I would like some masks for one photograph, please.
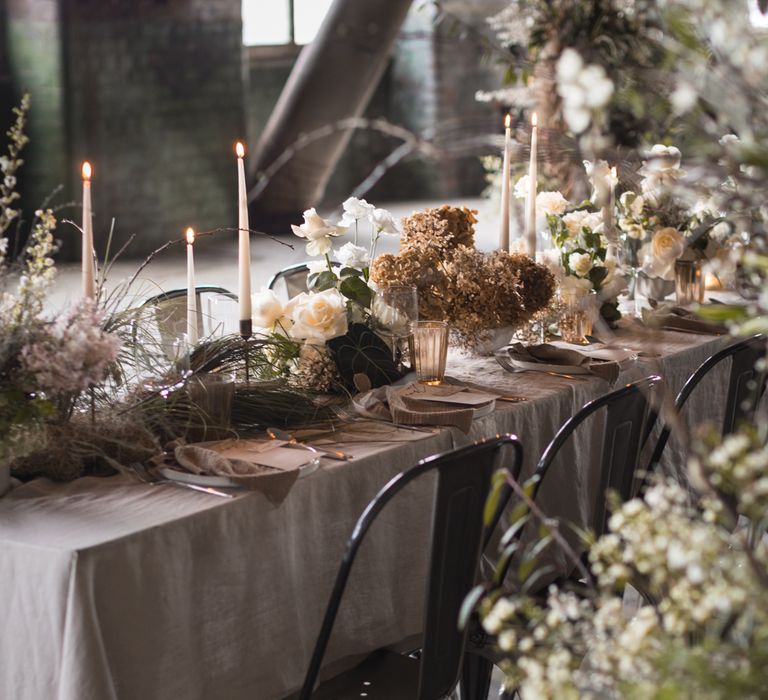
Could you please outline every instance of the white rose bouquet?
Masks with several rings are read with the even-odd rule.
[[[351,389],[355,373],[366,373],[374,386],[398,378],[390,352],[374,332],[370,309],[375,292],[369,284],[369,266],[375,257],[377,243],[382,235],[400,235],[398,226],[389,212],[360,199],[349,197],[343,204],[343,217],[335,224],[319,216],[314,208],[304,211],[304,224],[292,227],[294,234],[307,240],[306,253],[322,258],[308,263],[308,290],[284,304],[272,290],[262,290],[253,296],[253,324],[269,335],[281,336],[286,342],[279,347],[291,349],[282,363],[282,370],[289,380],[305,389],[326,392],[338,389],[342,384]],[[361,224],[370,225],[370,244],[368,248],[358,244]],[[332,241],[350,231],[354,238],[334,250]]]
[[[595,211],[591,202],[586,202],[574,208],[566,202],[564,207],[554,198],[550,196],[550,200],[558,202],[558,211],[546,214],[549,232],[558,251],[564,277],[561,281],[561,286],[580,288],[588,291],[593,289],[598,292],[601,303],[600,315],[610,324],[615,323],[621,316],[616,298],[625,286],[625,280],[621,274],[616,259],[610,254],[603,232],[603,220],[601,212]]]
[[[639,172],[643,177],[640,186],[641,193],[626,191],[620,196],[617,206],[617,224],[625,243],[629,265],[640,269],[647,277],[674,280],[675,261],[682,259],[692,260],[718,258],[722,240],[730,235],[730,227],[725,231],[717,226],[723,217],[706,202],[698,202],[690,207],[675,195],[675,183],[687,173],[681,168],[681,153],[676,147],[657,144],[646,154],[647,158]]]

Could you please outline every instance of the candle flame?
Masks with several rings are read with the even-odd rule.
[[[511,122],[511,114],[507,113],[504,119],[504,125],[506,129],[510,128]]]
[[[237,142],[235,148],[237,157],[239,158],[243,158],[245,154],[245,149],[243,143],[239,142]]]
[[[82,178],[86,181],[90,181],[92,174],[92,166],[88,161],[84,161],[82,165]]]
[[[195,238],[195,233],[192,227],[188,227],[186,231],[186,240],[189,245],[193,245]]]
[[[532,112],[531,122],[533,127],[537,127],[538,123],[538,117],[536,112]]]

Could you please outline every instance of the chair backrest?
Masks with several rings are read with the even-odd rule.
[[[648,434],[648,422],[655,419],[655,413],[649,410],[651,392],[661,380],[660,376],[653,375],[635,383],[629,384],[587,404],[563,425],[545,450],[536,468],[535,474],[538,478],[533,495],[534,501],[551,466],[561,448],[583,422],[598,411],[605,408],[606,414],[600,458],[599,488],[595,496],[594,514],[591,525],[597,536],[604,534],[608,517],[606,497],[606,492],[610,489],[618,492],[622,500],[627,501],[633,496],[635,477],[642,446]]]
[[[151,319],[156,326],[159,333],[160,343],[168,357],[173,358],[177,350],[174,346],[187,331],[187,288],[180,288],[157,294],[144,301],[141,308],[151,311]],[[195,287],[197,302],[197,318],[198,332],[201,337],[206,334],[205,327],[206,320],[210,323],[215,320],[211,318],[211,313],[207,311],[203,302],[205,298],[213,299],[220,297],[235,303],[239,300],[237,295],[222,287],[211,285],[200,285]]]
[[[722,427],[722,435],[733,433],[740,422],[747,421],[753,417],[766,385],[766,372],[757,368],[758,359],[766,357],[766,336],[757,335],[733,344],[715,353],[701,364],[686,382],[675,399],[675,412],[680,413],[694,390],[705,377],[716,367],[728,358],[732,358],[727,397]],[[671,433],[670,425],[664,424],[650,460],[649,473],[659,465],[663,452]]]
[[[371,501],[357,521],[347,545],[300,695],[300,700],[310,699],[354,560],[364,536],[387,503],[409,483],[428,472],[437,472],[432,521],[432,538],[425,603],[425,620],[418,693],[414,700],[436,700],[450,693],[458,681],[466,634],[459,629],[458,622],[462,603],[475,582],[482,545],[486,541],[483,514],[493,472],[503,466],[517,479],[522,463],[522,448],[516,436],[506,435],[497,437],[420,461],[416,466],[395,476]],[[509,459],[507,454],[510,449],[514,451],[514,459]]]
[[[268,283],[268,289],[279,291],[278,287],[282,282],[287,299],[291,299],[301,293],[308,291],[307,278],[309,269],[307,263],[302,262],[288,266],[279,271],[272,276]],[[339,263],[335,262],[330,263],[334,267],[340,267]]]

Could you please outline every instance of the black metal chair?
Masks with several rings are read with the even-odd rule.
[[[766,356],[766,336],[757,335],[733,344],[715,353],[701,364],[685,383],[675,399],[674,410],[675,416],[680,415],[689,397],[704,378],[716,367],[728,358],[732,359],[728,385],[728,393],[722,427],[722,435],[733,433],[739,423],[751,420],[756,411],[766,385],[766,372],[757,368],[757,361]],[[671,435],[672,430],[667,420],[663,427],[649,462],[649,474],[659,468],[663,453]]]
[[[346,547],[302,689],[298,695],[299,700],[341,700],[364,697],[374,700],[437,700],[450,694],[458,682],[465,643],[465,632],[459,629],[459,616],[463,601],[475,582],[482,547],[488,540],[495,522],[488,528],[483,527],[483,511],[494,471],[503,465],[516,479],[522,463],[522,446],[515,436],[507,435],[491,439],[423,460],[414,467],[394,477],[369,504],[358,520]],[[355,668],[323,683],[313,692],[344,592],[358,549],[371,525],[387,504],[412,481],[431,471],[437,473],[432,521],[432,537],[427,588],[425,594],[425,618],[422,649],[419,659],[382,650],[375,652]],[[497,521],[505,504],[503,495],[494,515]],[[510,447],[514,452],[514,460],[506,459]]]
[[[288,266],[280,270],[271,277],[268,283],[269,290],[277,290],[281,282],[284,286],[288,300],[303,292],[308,292],[307,281],[307,277],[309,269],[307,263],[302,262]],[[333,261],[331,264],[335,269],[341,266],[338,262]]]
[[[653,375],[618,389],[585,405],[563,425],[545,450],[535,470],[536,484],[532,495],[535,500],[558,453],[577,428],[588,418],[602,409],[606,408],[606,422],[603,430],[602,447],[600,458],[600,478],[598,491],[595,495],[595,507],[591,525],[596,537],[604,534],[608,517],[606,495],[608,490],[616,491],[624,502],[634,496],[636,488],[636,474],[642,446],[649,434],[656,417],[649,400],[651,393],[662,379],[658,376]]]
[[[534,472],[535,484],[531,499],[536,501],[546,478],[561,449],[584,422],[602,409],[606,409],[606,420],[603,432],[600,459],[600,478],[591,525],[597,537],[605,533],[608,515],[606,494],[608,490],[617,490],[622,500],[628,500],[634,495],[636,474],[642,447],[649,434],[656,417],[649,400],[652,392],[662,380],[659,376],[654,375],[620,388],[585,405],[571,418],[566,421],[544,451]],[[462,700],[487,700],[494,661],[498,659],[476,620],[473,629],[478,631],[477,646],[469,648],[464,666],[464,676],[462,680]],[[499,576],[499,580],[504,581],[511,559]],[[572,577],[576,570],[567,573],[566,578]]]

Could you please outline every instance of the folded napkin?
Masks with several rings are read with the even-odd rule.
[[[669,304],[661,304],[649,299],[652,309],[642,309],[642,321],[648,327],[714,335],[720,335],[728,333],[728,329],[722,324],[715,323],[703,319],[689,309]]]
[[[390,420],[395,424],[418,425],[454,426],[468,434],[475,415],[475,408],[484,407],[496,400],[490,393],[484,402],[476,390],[466,396],[467,404],[463,406],[461,394],[467,387],[452,385],[431,386],[413,382],[405,386],[386,386],[358,395],[353,401],[360,414]]]
[[[228,440],[176,446],[173,453],[176,463],[193,474],[205,475],[226,476],[234,483],[249,489],[261,491],[272,503],[279,504],[284,499],[299,476],[299,467],[312,459],[311,452],[281,447],[286,443],[282,441]]]
[[[566,373],[568,367],[579,367],[587,369],[590,373],[612,383],[616,381],[620,371],[619,362],[599,360],[575,349],[558,347],[548,343],[526,346],[520,343],[515,343],[505,349],[512,360],[531,363],[537,363],[557,365],[562,365]]]

